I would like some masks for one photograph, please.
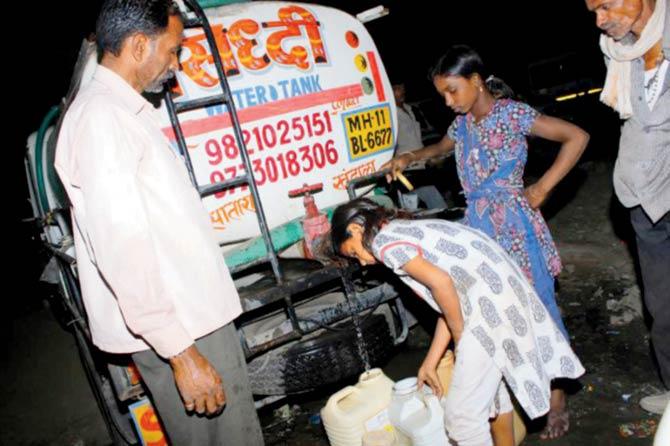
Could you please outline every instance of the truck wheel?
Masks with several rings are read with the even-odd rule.
[[[253,393],[259,395],[279,395],[301,393],[354,376],[364,371],[365,367],[356,342],[356,333],[350,320],[335,326],[338,331],[320,330],[302,340],[285,345],[252,360],[248,365],[250,380]],[[382,315],[375,314],[365,320],[362,325],[363,340],[372,367],[379,366],[392,356],[394,344],[386,318]]]

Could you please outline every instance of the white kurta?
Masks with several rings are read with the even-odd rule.
[[[373,255],[391,269],[437,312],[441,311],[428,289],[410,277],[401,267],[418,255],[449,273],[456,286],[464,319],[464,330],[461,342],[467,338],[474,338],[496,365],[510,389],[530,418],[538,418],[549,411],[550,381],[556,378],[577,378],[586,371],[521,271],[503,249],[482,232],[457,223],[439,220],[394,220],[382,228],[373,240]]]

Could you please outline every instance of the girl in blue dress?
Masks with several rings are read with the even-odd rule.
[[[511,91],[505,84],[490,75],[478,54],[471,48],[461,45],[453,47],[439,59],[431,74],[436,89],[457,116],[441,141],[425,148],[399,156],[383,167],[391,167],[393,175],[412,162],[446,154],[454,151],[459,179],[466,197],[467,205],[463,223],[483,231],[505,249],[527,277],[562,333],[569,339],[555,297],[554,278],[561,272],[561,262],[555,245],[545,221],[538,209],[551,191],[578,161],[588,142],[588,134],[578,127],[563,120],[540,114],[527,104],[510,99]],[[527,158],[527,140],[529,134],[561,143],[561,149],[554,163],[536,183],[524,188],[522,178]],[[570,425],[564,391],[559,388],[552,392],[551,409],[543,438],[557,438],[566,433]]]

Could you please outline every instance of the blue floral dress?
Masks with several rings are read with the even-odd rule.
[[[560,273],[562,266],[557,250],[545,221],[540,212],[531,208],[525,197],[522,177],[527,159],[528,146],[526,139],[539,113],[526,104],[507,99],[496,100],[490,113],[478,123],[471,114],[458,116],[451,125],[446,135],[456,143],[455,154],[458,174],[467,202],[463,223],[482,231],[491,237],[507,251],[533,285],[557,325],[567,337],[567,331],[562,321],[555,297],[554,278]]]

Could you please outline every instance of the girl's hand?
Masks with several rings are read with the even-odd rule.
[[[435,395],[439,398],[441,398],[443,394],[443,390],[436,371],[437,366],[433,364],[429,364],[424,362],[421,366],[417,374],[418,385],[419,391],[425,383],[430,387]]]
[[[529,204],[532,209],[537,210],[545,202],[548,197],[549,193],[538,183],[534,183],[526,188],[524,191],[524,194]]]
[[[388,168],[392,171],[386,175],[386,178],[389,183],[393,180],[397,180],[397,173],[402,171],[414,160],[415,156],[412,152],[408,152],[396,157],[395,157],[388,162],[384,164],[380,167],[380,171],[381,170]]]

